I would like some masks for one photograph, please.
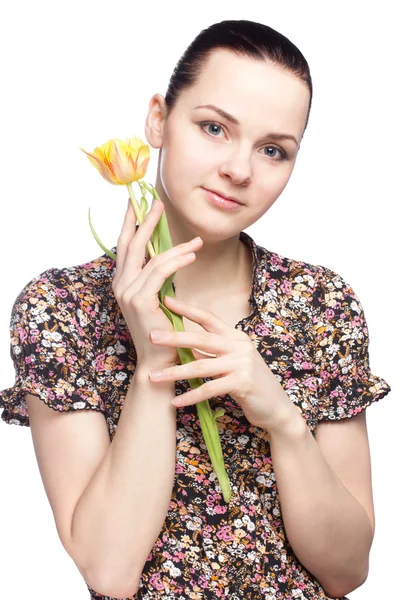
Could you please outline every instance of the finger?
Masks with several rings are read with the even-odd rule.
[[[182,348],[197,348],[206,352],[215,354],[218,356],[225,354],[232,353],[232,339],[230,339],[221,335],[210,333],[208,331],[202,332],[182,331],[184,332],[176,331],[170,332],[154,330],[153,334],[157,333],[162,335],[162,338],[157,340],[151,336],[152,343],[158,346],[174,346]]]
[[[134,238],[129,245],[120,286],[129,294],[134,294],[138,288],[141,294],[150,294],[152,296],[157,296],[166,278],[175,273],[177,269],[193,261],[194,257],[184,258],[180,257],[200,248],[202,244],[202,240],[196,241],[192,240],[186,243],[180,244],[156,256],[143,267],[145,252],[147,247],[147,243],[151,238],[152,233],[164,210],[164,205],[160,202],[156,202],[136,232]],[[152,278],[152,285],[144,287],[148,281],[149,276],[158,265],[165,265],[159,268],[156,279]],[[170,262],[172,257],[178,257],[171,269]],[[167,273],[162,280],[159,274]]]
[[[165,252],[157,256],[156,261],[152,261],[147,264],[133,281],[131,281],[125,292],[127,297],[135,295],[139,298],[143,298],[147,299],[157,297],[164,283],[170,276],[175,274],[177,270],[186,266],[195,260],[195,254],[186,249],[185,254],[181,254],[171,258],[171,254]],[[183,252],[182,248],[177,249],[176,247],[173,252]]]
[[[132,282],[132,278],[136,278],[142,268],[145,258],[147,248],[147,244],[151,237],[164,209],[162,202],[155,202],[151,209],[146,215],[142,222],[133,235],[131,234],[130,239],[127,245],[127,249],[123,269],[123,274],[125,281],[121,281],[121,286],[125,287]],[[133,207],[132,208],[134,227],[136,222]]]
[[[196,404],[200,402],[214,398],[222,395],[229,394],[233,387],[233,375],[229,375],[218,379],[207,382],[195,389],[175,397],[171,402],[177,407],[183,407]]]
[[[169,296],[164,299],[166,307],[170,307],[172,311],[184,316],[188,319],[200,325],[208,332],[217,334],[221,336],[228,337],[230,340],[242,338],[243,332],[234,328],[228,323],[211,311],[210,310],[201,308],[177,299],[178,298]],[[210,349],[201,347],[200,349],[209,352],[213,352],[211,348]]]
[[[119,236],[117,242],[116,265],[116,271],[114,276],[113,283],[115,285],[117,284],[123,271],[128,245],[130,241],[135,234],[136,228],[136,219],[130,197],[128,200],[128,204],[124,219],[123,225]]]
[[[149,377],[152,381],[159,382],[174,381],[186,379],[190,379],[208,377],[212,377],[219,378],[232,372],[234,366],[230,360],[225,357],[211,360],[209,359],[203,359],[189,362],[182,365],[166,368],[159,371],[149,371]]]

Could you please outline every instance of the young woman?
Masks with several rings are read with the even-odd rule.
[[[365,409],[391,391],[386,381],[370,372],[368,356],[368,331],[361,303],[350,285],[329,268],[284,257],[257,244],[244,230],[264,215],[285,189],[294,167],[311,108],[312,84],[305,56],[284,36],[263,24],[246,21],[223,21],[201,32],[184,53],[173,73],[165,98],[157,93],[150,101],[145,134],[152,148],[160,148],[156,187],[160,197],[139,228],[129,203],[116,248],[116,263],[105,254],[88,263],[63,269],[51,268],[34,278],[17,296],[11,320],[11,347],[17,375],[14,387],[1,391],[2,419],[7,423],[30,426],[39,467],[63,545],[87,583],[92,598],[182,599],[339,599],[365,582],[375,527]],[[195,406],[204,399],[226,411],[217,421],[232,495],[225,504],[207,452]],[[175,332],[158,304],[158,293],[165,279],[175,272],[176,301],[169,307],[184,317],[185,332]],[[165,209],[174,248],[148,261],[145,246]],[[197,360],[187,365],[178,364],[177,347],[191,347]],[[202,376],[205,384],[191,393],[187,379]],[[153,331],[163,334],[161,340],[150,339]]]

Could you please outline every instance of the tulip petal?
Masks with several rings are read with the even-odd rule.
[[[91,163],[107,181],[113,184],[118,183],[114,179],[113,173],[110,170],[106,165],[103,160],[94,154],[88,152],[81,148],[80,148],[88,157]]]
[[[119,140],[114,140],[114,145],[112,151],[112,167],[116,177],[125,184],[135,182],[135,173],[132,167],[129,154],[129,147],[126,143]]]
[[[148,157],[141,163],[140,168],[138,172],[140,176],[139,179],[144,177],[146,173],[148,164],[150,159],[150,157]]]
[[[112,166],[115,174],[119,179],[125,183],[129,183],[137,181],[144,176],[149,159],[144,163],[141,159],[142,153],[145,157],[149,152],[149,148],[142,144],[143,145],[136,144],[138,148],[134,148],[130,145],[124,142],[118,141],[120,142],[113,147],[114,155],[114,159],[112,162]]]
[[[137,176],[137,180],[143,178],[146,172],[147,166],[149,161],[149,157],[150,153],[148,145],[142,145],[139,149],[136,158],[135,164],[135,168]]]

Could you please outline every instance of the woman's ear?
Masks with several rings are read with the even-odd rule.
[[[153,148],[162,148],[164,122],[166,113],[165,98],[160,94],[156,94],[150,99],[148,113],[145,125],[145,131],[147,140]]]

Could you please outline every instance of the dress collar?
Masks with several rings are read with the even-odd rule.
[[[250,294],[248,301],[251,305],[261,311],[262,309],[262,296],[261,292],[264,272],[263,267],[265,267],[266,261],[262,259],[267,251],[256,243],[248,233],[241,231],[239,238],[245,244],[250,247],[252,254],[252,280]]]

